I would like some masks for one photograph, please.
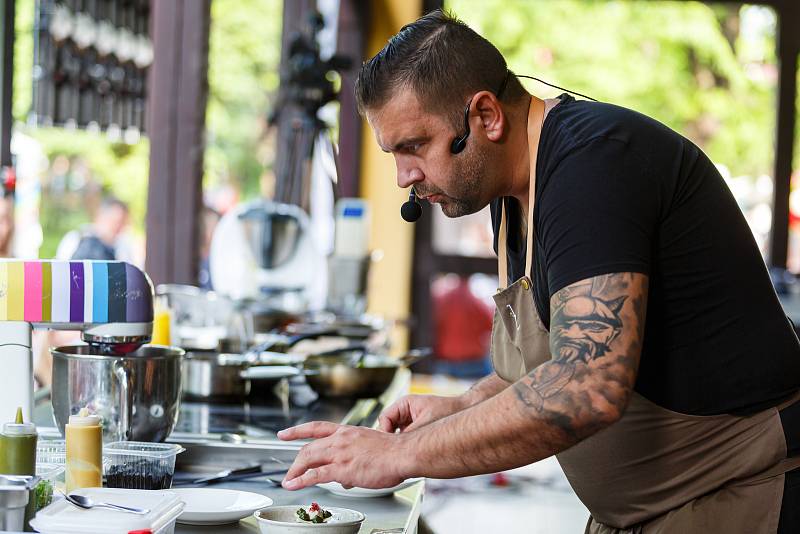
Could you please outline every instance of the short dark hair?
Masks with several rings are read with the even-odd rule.
[[[116,197],[111,195],[106,195],[108,196],[103,197],[100,204],[100,211],[104,211],[109,210],[113,208],[118,208],[122,210],[127,213],[129,212],[128,204]]]
[[[463,108],[468,98],[477,91],[490,90],[496,93],[504,86],[502,98],[511,102],[526,93],[516,77],[508,71],[505,59],[496,47],[449,12],[438,9],[405,26],[393,36],[380,52],[362,65],[355,86],[356,99],[360,113],[382,107],[399,88],[409,88],[418,96],[424,109],[447,116],[458,129],[463,122]]]

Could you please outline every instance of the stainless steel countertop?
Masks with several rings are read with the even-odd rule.
[[[262,483],[241,481],[214,485],[216,487],[260,493],[272,499],[276,505],[298,505],[307,506],[312,502],[318,502],[324,507],[328,506],[349,508],[362,512],[366,517],[359,534],[370,534],[387,530],[393,533],[416,534],[424,490],[424,481],[398,492],[393,497],[367,498],[353,498],[339,497],[319,488],[309,488],[295,492],[291,492],[275,487],[269,487]],[[236,524],[216,526],[194,526],[177,524],[175,534],[239,534],[259,532],[255,519],[251,517]]]
[[[256,479],[215,484],[207,487],[234,489],[259,493],[271,498],[276,505],[299,505],[307,506],[312,502],[319,502],[323,507],[330,506],[349,508],[365,513],[366,519],[359,532],[363,534],[376,534],[384,532],[395,534],[416,534],[425,488],[424,480],[385,498],[349,498],[337,496],[317,487],[291,492]],[[178,457],[177,468],[182,465],[192,471],[216,472],[222,468],[236,467],[276,457],[283,462],[290,462],[299,448],[299,444],[280,443],[273,440],[270,431],[257,438],[243,437],[248,442],[243,445],[224,439],[232,436],[175,432],[167,440],[183,444],[188,449]],[[259,533],[255,519],[251,517],[234,524],[217,526],[194,526],[177,524],[175,534],[210,534]],[[332,403],[313,415],[343,422],[357,424],[361,416],[366,415],[375,404],[375,400],[355,402],[349,413],[339,405]],[[52,410],[47,399],[40,398],[36,404],[34,419],[41,426],[40,430],[43,434],[58,435],[57,429],[52,427]],[[408,391],[411,373],[406,370],[398,373],[395,381],[381,398],[384,406]]]

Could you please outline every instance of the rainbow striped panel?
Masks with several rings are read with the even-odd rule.
[[[138,268],[123,262],[91,261],[28,261],[0,260],[0,320],[21,321],[40,323],[96,324],[115,322],[153,322],[153,289],[149,278]]]
[[[7,321],[24,321],[24,262],[9,262],[8,267],[8,288]]]
[[[32,262],[25,262],[23,271],[24,277],[25,290],[23,294],[24,312],[24,320],[30,322],[42,322],[42,285],[43,271],[41,262],[30,261]]]

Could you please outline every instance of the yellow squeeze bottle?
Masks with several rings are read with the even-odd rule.
[[[65,426],[66,450],[66,490],[67,494],[76,489],[90,487],[102,487],[102,432],[99,415],[89,415],[87,408],[83,408],[78,415],[71,415],[68,422]]]

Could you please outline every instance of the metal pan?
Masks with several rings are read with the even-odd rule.
[[[417,349],[409,352],[400,358],[394,358],[387,355],[367,354],[363,347],[352,347],[345,349],[308,356],[304,363],[304,372],[307,384],[319,395],[328,398],[351,397],[369,398],[380,396],[390,385],[399,369],[412,364],[426,357],[431,353],[430,349]]]

